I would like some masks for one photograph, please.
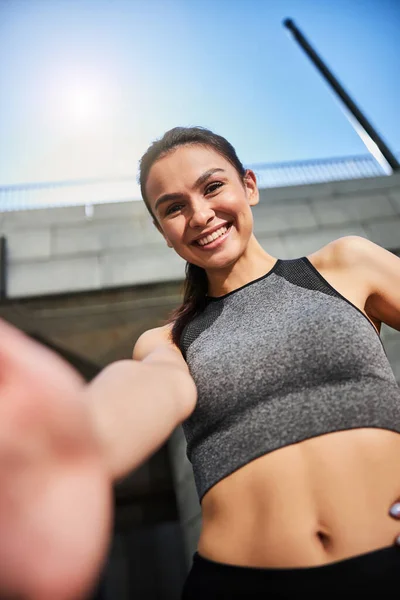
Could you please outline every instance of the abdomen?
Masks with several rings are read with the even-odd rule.
[[[395,538],[400,532],[400,524],[387,514],[391,504],[400,497],[400,435],[388,430],[363,428],[331,433],[288,446],[252,461],[215,485],[202,499],[203,527],[199,545],[199,553],[215,561],[246,566],[273,567],[291,567],[314,566],[335,561],[393,544]]]

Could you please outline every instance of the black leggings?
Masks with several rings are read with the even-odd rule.
[[[259,568],[235,566],[219,563],[206,559],[195,553],[193,559],[193,564],[184,586],[181,600],[211,600],[237,598],[250,598],[290,600],[295,598],[318,599],[336,597],[341,600],[369,598],[379,600],[386,598],[393,599],[398,596],[400,589],[400,547],[392,546],[321,566],[300,568]]]

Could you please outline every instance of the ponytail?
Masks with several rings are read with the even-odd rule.
[[[180,346],[180,339],[186,325],[194,316],[203,311],[206,305],[206,301],[208,286],[208,281],[206,273],[204,269],[191,263],[186,263],[183,299],[181,306],[176,309],[170,317],[169,322],[173,323],[172,332],[172,340],[175,345]]]

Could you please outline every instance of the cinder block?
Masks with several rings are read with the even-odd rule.
[[[40,209],[14,211],[3,213],[3,227],[5,232],[12,231],[20,228],[27,229],[35,227],[45,227],[59,223],[76,223],[85,222],[86,219],[84,210],[84,206],[74,206],[70,207],[59,207]]]
[[[131,222],[126,222],[121,220],[107,224],[93,224],[93,227],[96,227],[100,241],[102,249],[109,250],[107,249],[132,248],[145,244],[147,241],[145,237],[145,229],[142,218],[138,218]]]
[[[265,205],[269,206],[283,202],[289,201],[293,201],[295,203],[299,201],[302,202],[307,199],[307,190],[301,190],[299,194],[299,186],[284,186],[286,187],[271,188],[260,188],[259,191],[260,200],[259,202],[259,206],[263,206]]]
[[[143,218],[139,217],[137,219],[119,220],[108,222],[104,219],[99,221],[91,221],[75,227],[61,227],[53,228],[52,237],[52,252],[56,255],[64,255],[106,251],[115,249],[130,248],[134,248],[150,243],[158,243],[161,249],[167,248],[165,242],[154,226],[152,226],[156,233],[154,237],[150,227],[144,223]]]
[[[98,204],[94,205],[93,218],[92,216],[92,221],[101,220],[136,219],[137,217],[146,216],[149,214],[143,201],[139,201],[131,200],[132,201]]]
[[[393,190],[389,191],[389,197],[396,212],[400,215],[400,189],[398,190]]]
[[[278,206],[257,206],[253,208],[254,222],[254,230],[256,234],[265,233],[272,233],[285,232],[291,230],[308,229],[317,227],[317,221],[308,204],[303,202],[295,204],[281,204]]]
[[[154,244],[158,244],[164,248],[167,248],[166,242],[162,235],[150,219],[146,219],[146,221],[142,223],[142,231],[143,239],[144,243]]]
[[[382,194],[378,194],[374,195],[351,195],[343,200],[348,202],[348,208],[354,220],[358,220],[361,222],[366,222],[377,218],[388,217],[396,215],[394,209],[387,196]]]
[[[290,259],[298,258],[302,256],[306,256],[314,252],[334,239],[326,230],[320,230],[322,231],[316,232],[312,235],[294,233],[286,235],[283,239],[286,250],[286,256],[283,258]]]
[[[329,201],[312,203],[312,207],[315,212],[318,222],[322,225],[326,225],[362,222],[366,222],[384,216],[391,216],[396,214],[392,205],[387,197],[381,194],[367,196],[357,195],[349,195],[343,198],[338,198],[332,197]]]
[[[320,249],[335,239],[349,235],[358,235],[363,237],[367,237],[365,230],[358,224],[348,225],[342,227],[321,229],[310,232],[288,234],[283,236],[283,242],[287,250],[288,254],[287,258],[296,258],[302,256],[306,256]]]
[[[17,230],[9,232],[6,236],[8,262],[12,263],[26,260],[30,261],[36,259],[49,258],[51,253],[50,234],[50,228],[35,229]]]
[[[325,182],[311,184],[300,186],[301,192],[302,196],[306,191],[306,198],[311,199],[326,199],[333,195],[334,187],[333,182],[329,181]]]
[[[268,252],[271,256],[282,259],[287,258],[289,253],[287,248],[280,236],[272,236],[261,235],[256,238],[266,252]]]
[[[56,293],[95,289],[100,287],[100,277],[98,257],[93,256],[87,257],[71,258],[67,260],[59,260],[28,262],[11,265],[8,281],[8,296],[12,298],[16,297],[43,295]]]
[[[260,188],[260,205],[265,204],[274,204],[289,201],[293,204],[300,202],[304,202],[304,200],[317,197],[322,198],[331,195],[333,192],[333,186],[331,182],[324,182],[324,183],[284,186],[264,188]]]
[[[320,200],[311,202],[311,208],[315,215],[318,224],[323,226],[347,224],[352,221],[354,221],[348,208],[348,202],[331,197],[323,201]]]
[[[91,253],[96,253],[101,251],[101,242],[98,233],[91,223],[87,222],[78,226],[62,227],[52,227],[52,254],[56,256],[77,255]]]
[[[182,279],[184,275],[185,262],[172,251],[166,247],[161,249],[155,245],[146,245],[131,251],[128,250],[124,251],[103,253],[100,257],[101,273],[101,282],[104,287],[164,281],[172,281]]]
[[[394,249],[400,247],[400,219],[398,217],[394,219],[371,222],[365,225],[365,228],[369,239],[374,242],[387,249]]]
[[[369,193],[373,190],[385,190],[392,187],[396,187],[399,183],[400,179],[397,179],[397,176],[390,176],[382,175],[382,176],[359,178],[357,178],[332,182],[334,193],[336,195],[345,195],[349,193],[355,193],[364,192]]]

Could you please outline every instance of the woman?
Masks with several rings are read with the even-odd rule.
[[[185,299],[169,326],[147,333],[148,351],[173,341],[180,349],[198,388],[197,408],[183,424],[202,509],[202,528],[198,549],[184,591],[184,598],[256,597],[291,598],[300,593],[319,595],[322,585],[341,592],[356,586],[360,593],[383,592],[383,585],[392,590],[400,567],[400,550],[392,545],[397,531],[385,508],[400,497],[399,459],[400,453],[400,392],[379,337],[381,321],[400,330],[400,259],[364,238],[347,237],[336,240],[307,257],[283,261],[268,254],[254,238],[251,208],[259,199],[254,172],[244,169],[230,143],[206,130],[175,128],[153,145],[141,160],[141,193],[165,242],[188,262]]]
[[[184,591],[184,598],[263,597],[290,598],[303,591],[316,597],[323,586],[345,590],[356,586],[361,593],[392,590],[398,570],[400,551],[395,544],[400,492],[397,463],[400,444],[400,393],[378,336],[380,321],[400,329],[400,261],[389,252],[361,238],[341,238],[302,260],[284,261],[270,256],[254,239],[251,208],[259,199],[254,173],[244,170],[230,143],[206,130],[178,128],[169,132],[149,149],[141,161],[142,195],[166,243],[188,262],[185,299],[168,325],[144,333],[134,347],[133,360],[109,365],[89,386],[56,357],[4,323],[0,332],[0,392],[2,397],[0,427],[0,592],[33,600],[84,598],[100,569],[110,535],[110,485],[138,465],[183,421],[202,507],[203,526],[198,549]]]

